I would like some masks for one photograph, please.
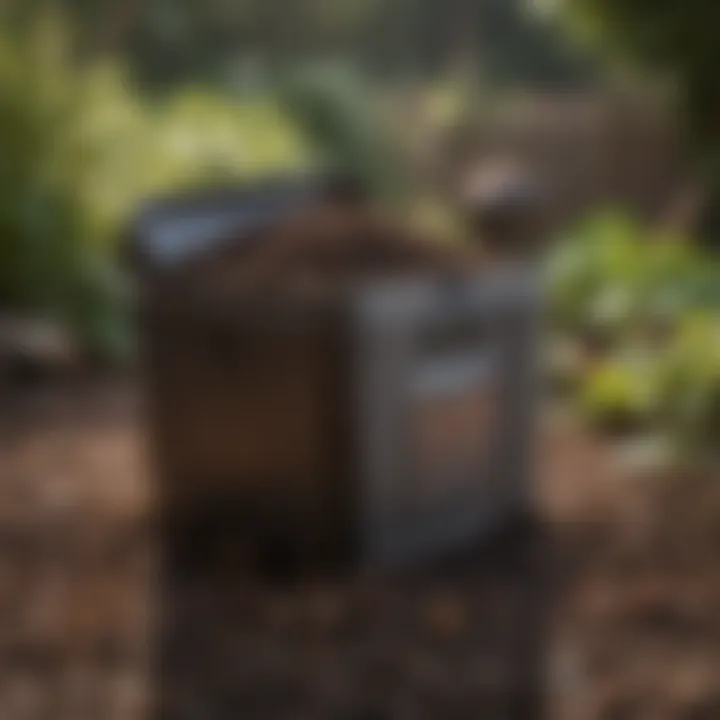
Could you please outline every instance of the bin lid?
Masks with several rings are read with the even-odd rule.
[[[267,229],[286,215],[343,193],[348,196],[358,197],[359,190],[351,179],[330,173],[275,177],[258,182],[191,191],[152,200],[140,210],[131,226],[126,250],[130,264],[140,272],[169,271],[191,263],[227,242],[251,242],[257,239],[260,231]]]

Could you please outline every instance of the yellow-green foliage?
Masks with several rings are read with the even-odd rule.
[[[581,391],[582,407],[588,418],[603,430],[616,431],[631,430],[648,424],[656,417],[658,398],[658,376],[657,367],[647,358],[632,358],[616,357],[604,361],[589,371]]]
[[[687,316],[673,340],[661,365],[662,393],[663,410],[667,415],[668,422],[686,445],[696,445],[710,442],[714,444],[720,440],[720,313],[696,312]]]
[[[139,97],[122,69],[113,63],[82,65],[75,61],[69,29],[58,17],[45,16],[25,32],[0,31],[0,307],[52,316],[70,327],[91,350],[118,354],[126,337],[113,252],[120,227],[129,217],[139,200],[152,193],[225,177],[244,177],[297,167],[307,162],[309,153],[291,124],[271,101],[233,103],[201,91],[189,91],[155,106]]]
[[[547,274],[553,325],[561,340],[558,347],[570,347],[581,361],[563,372],[572,374],[572,382],[563,383],[575,389],[582,412],[594,425],[607,429],[643,429],[669,433],[684,444],[697,443],[709,448],[720,443],[720,264],[717,257],[697,249],[691,242],[667,237],[642,226],[619,213],[606,213],[587,222],[557,247],[549,260]],[[554,372],[563,370],[556,361]]]

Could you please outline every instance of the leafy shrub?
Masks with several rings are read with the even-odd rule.
[[[666,237],[648,230],[622,213],[610,212],[593,218],[560,243],[549,262],[548,278],[552,293],[552,309],[555,320],[564,330],[591,336],[598,335],[611,343],[634,331],[644,331],[659,326],[671,329],[689,310],[697,307],[720,308],[720,263],[708,256],[704,255],[683,239]]]
[[[691,243],[650,231],[620,213],[610,212],[592,219],[558,245],[547,265],[553,326],[560,339],[556,345],[575,348],[573,357],[581,359],[569,369],[559,368],[566,375],[572,373],[571,387],[582,413],[593,425],[604,430],[648,430],[671,435],[680,446],[710,447],[720,439],[720,264],[716,257],[699,250]]]
[[[358,179],[380,199],[398,200],[406,193],[409,179],[404,172],[403,162],[373,95],[355,74],[336,68],[321,68],[310,66],[286,76],[281,93],[283,106],[300,127],[326,165],[348,173]]]
[[[664,414],[670,427],[685,447],[694,448],[711,445],[720,438],[720,314],[701,312],[687,316],[661,362],[662,401]]]
[[[621,432],[646,427],[651,424],[656,416],[659,399],[657,369],[652,362],[645,358],[618,357],[606,360],[589,371],[581,390],[581,400],[583,411],[592,424],[602,430],[612,432]]]
[[[274,103],[267,101],[235,104],[199,91],[188,91],[158,106],[145,102],[134,92],[121,67],[111,64],[80,65],[73,56],[71,32],[58,17],[45,16],[31,26],[13,34],[6,28],[0,32],[0,243],[0,307],[51,317],[71,329],[88,351],[115,356],[128,349],[122,285],[116,269],[114,251],[119,229],[140,199],[151,193],[225,177],[250,176],[303,165],[310,156],[299,134]]]

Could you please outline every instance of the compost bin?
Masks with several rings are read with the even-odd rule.
[[[140,270],[141,308],[153,451],[159,479],[159,501],[170,552],[180,563],[201,565],[230,551],[256,562],[273,561],[348,568],[390,567],[435,556],[473,543],[529,508],[538,296],[532,271],[518,263],[488,272],[469,248],[426,241],[388,220],[339,183],[302,178],[178,198],[150,206],[136,222],[132,252]]]

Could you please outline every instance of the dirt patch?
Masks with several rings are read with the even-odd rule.
[[[624,472],[616,460],[615,448],[576,431],[564,431],[547,449],[543,494],[546,512],[552,521],[558,584],[549,661],[552,718],[717,718],[720,681],[720,620],[715,609],[720,601],[720,580],[712,565],[720,550],[719,472],[657,474],[644,477]]]
[[[396,578],[303,582],[291,587],[245,582],[219,594],[180,592],[180,602],[159,606],[166,620],[213,615],[213,621],[196,623],[199,633],[171,633],[179,646],[165,645],[175,663],[164,678],[176,677],[175,685],[159,684],[149,670],[154,604],[153,540],[148,533],[149,473],[136,387],[127,385],[45,393],[17,406],[0,431],[0,603],[3,617],[0,633],[0,717],[8,718],[142,718],[153,689],[180,706],[188,717],[238,717],[230,708],[242,707],[242,718],[537,718],[531,705],[540,670],[552,720],[716,718],[720,716],[720,608],[718,478],[712,474],[634,482],[618,473],[611,450],[574,429],[549,432],[544,440],[539,497],[549,532],[528,543],[516,539],[432,570]],[[204,652],[212,661],[203,674],[190,672]],[[537,601],[552,579],[549,612]],[[539,661],[533,639],[545,637]],[[201,702],[206,688],[213,688],[213,701]]]

